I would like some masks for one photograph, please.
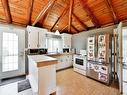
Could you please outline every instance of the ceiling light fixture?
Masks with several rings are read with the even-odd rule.
[[[55,31],[55,35],[60,35],[60,33],[58,29],[58,23],[56,27],[57,27],[57,30]]]

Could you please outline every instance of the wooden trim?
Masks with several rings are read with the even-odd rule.
[[[110,11],[112,18],[113,16],[114,24],[118,24],[119,22],[115,12],[112,4],[111,0],[105,0],[105,2],[107,6]]]
[[[80,24],[81,25],[86,29],[84,30],[88,30],[87,24],[86,26],[84,23],[79,19],[81,18],[78,18],[73,12],[72,14],[73,16]]]
[[[27,24],[31,24],[31,20],[33,7],[34,0],[29,0],[29,4],[28,13],[28,19]]]
[[[71,25],[73,29],[77,32],[81,32],[73,25]]]
[[[12,21],[11,15],[9,7],[8,0],[1,0],[3,8],[4,8],[5,15],[6,17],[7,23],[11,23]]]
[[[69,7],[67,6],[63,11],[62,13],[58,18],[50,30],[51,32],[55,26],[60,19],[67,13]]]
[[[72,18],[73,5],[74,1],[75,0],[70,0],[70,4],[69,8],[70,6],[69,10],[69,14],[68,27],[68,31],[70,34],[71,30]]]
[[[54,4],[56,0],[51,0],[47,3],[49,4],[46,4],[46,5],[41,11],[35,20],[32,25],[34,26],[43,16],[47,13],[50,7]]]
[[[79,0],[81,4],[83,7],[83,8],[86,12],[88,16],[89,16],[96,27],[100,27],[99,21],[98,20],[93,13],[86,3],[88,1],[86,0]]]

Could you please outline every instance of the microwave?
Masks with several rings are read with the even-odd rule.
[[[69,53],[70,52],[69,48],[63,48],[63,53]]]

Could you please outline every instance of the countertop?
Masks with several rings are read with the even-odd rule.
[[[54,58],[44,55],[28,55],[29,60],[30,59],[36,63],[37,63],[37,67],[41,67],[49,65],[57,64],[58,63],[56,58]]]
[[[68,53],[49,53],[44,55],[51,56],[56,56],[69,55],[73,55],[75,53],[70,53],[72,52]]]

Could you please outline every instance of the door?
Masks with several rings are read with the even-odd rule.
[[[21,30],[13,29],[14,30],[9,31],[11,30],[7,31],[1,30],[0,35],[0,39],[1,37],[0,42],[0,79],[8,78],[21,75],[25,74],[25,56],[24,52],[25,46],[25,31]]]
[[[123,72],[122,73],[123,69],[123,51],[122,53],[123,49],[123,45],[122,42],[123,44],[122,40],[123,42],[122,38],[123,40],[122,35],[122,22],[120,22],[117,28],[117,58],[118,56],[117,60],[118,59],[117,61],[118,65],[117,63],[118,68],[117,73],[119,81],[119,85],[120,93],[124,92],[123,91],[123,74],[122,76]]]

